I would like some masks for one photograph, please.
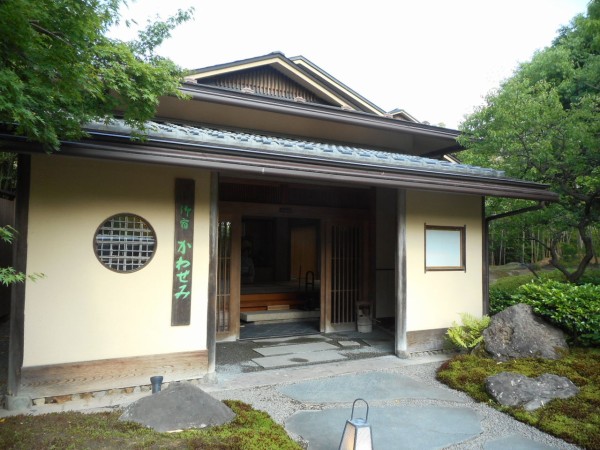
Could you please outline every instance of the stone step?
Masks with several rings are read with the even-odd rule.
[[[246,322],[259,322],[279,320],[294,320],[303,319],[320,318],[320,311],[289,310],[268,310],[266,311],[260,311],[244,312],[240,313],[241,319]]]

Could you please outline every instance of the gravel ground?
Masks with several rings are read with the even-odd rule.
[[[282,424],[296,412],[306,410],[319,410],[335,407],[346,407],[350,410],[352,404],[305,403],[297,401],[282,394],[278,390],[280,386],[294,383],[289,381],[263,386],[245,387],[241,389],[227,389],[227,382],[245,373],[259,372],[264,370],[251,360],[258,355],[253,349],[258,345],[251,341],[240,341],[229,343],[220,343],[217,352],[217,376],[220,384],[209,389],[214,397],[221,400],[228,399],[240,400],[268,413],[277,422]],[[515,434],[541,444],[560,449],[577,449],[579,448],[517,421],[506,415],[484,404],[475,402],[462,392],[457,393],[466,402],[454,402],[434,400],[419,400],[411,399],[371,402],[370,406],[427,406],[436,405],[448,407],[470,407],[475,410],[481,419],[482,434],[473,439],[447,448],[451,450],[458,449],[483,449],[486,442]],[[443,389],[450,389],[435,379],[435,373],[440,362],[406,365],[386,371],[403,374],[428,385]],[[4,391],[6,384],[6,364],[8,349],[8,322],[0,320],[0,389]],[[377,348],[362,346],[348,351],[347,355],[350,361],[382,357],[391,354],[384,346]],[[311,342],[314,338],[301,337],[288,342],[294,344]],[[332,341],[348,339],[347,335],[331,335]],[[306,449],[308,445],[301,437],[293,436]],[[315,376],[293,381],[300,382],[319,377]],[[369,363],[365,362],[365,371],[369,370]]]
[[[477,437],[459,444],[446,447],[450,449],[483,449],[486,442],[496,439],[513,435],[518,435],[536,442],[540,444],[559,449],[578,449],[578,447],[551,436],[518,421],[484,404],[475,402],[463,392],[457,393],[465,402],[456,402],[433,400],[422,400],[410,399],[370,402],[370,406],[437,406],[464,408],[469,407],[476,411],[481,420],[482,433]],[[303,403],[287,397],[279,392],[278,388],[286,383],[272,385],[210,392],[214,397],[221,400],[228,399],[240,400],[268,413],[277,423],[284,424],[287,419],[296,412],[306,410],[319,410],[335,407],[346,407],[351,408],[351,404]],[[403,374],[430,386],[445,389],[450,389],[435,379],[435,372],[440,363],[436,362],[402,367],[387,371]],[[300,443],[306,447],[306,443],[299,436],[292,436]]]

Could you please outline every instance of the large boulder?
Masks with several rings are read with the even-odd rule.
[[[525,410],[530,411],[543,406],[551,400],[557,398],[568,398],[577,395],[579,390],[568,378],[562,377],[552,374],[544,374],[536,378],[531,378],[517,373],[503,372],[496,375],[486,378],[485,383],[486,390],[498,403],[508,406],[523,406]]]
[[[510,307],[492,317],[490,325],[483,333],[484,349],[496,359],[504,361],[514,358],[538,357],[550,359],[560,359],[562,351],[569,350],[564,335],[561,330],[551,325],[533,313],[531,306],[524,304],[518,304]]]
[[[235,413],[223,403],[203,391],[198,387],[186,382],[170,383],[167,388],[150,396],[142,398],[128,405],[119,420],[136,422],[160,432],[175,431],[187,429],[221,425],[229,422],[235,418]]]

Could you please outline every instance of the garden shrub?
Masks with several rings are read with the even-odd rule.
[[[510,290],[499,288],[494,287],[490,287],[489,292],[489,311],[490,315],[494,315],[515,304],[515,300],[513,298],[513,294]]]
[[[521,301],[516,300],[513,296],[522,285],[547,280],[554,280],[559,282],[566,283],[567,281],[563,274],[557,270],[550,272],[540,272],[537,279],[533,274],[508,277],[499,279],[490,286],[489,291],[489,314],[493,315]],[[600,285],[600,270],[594,267],[588,267],[578,284],[585,284]]]
[[[489,312],[491,316],[515,304],[517,302],[513,297],[519,287],[528,283],[533,282],[535,278],[533,274],[508,277],[497,280],[489,289]]]
[[[597,268],[592,268],[588,267],[588,268],[584,274],[581,278],[579,282],[579,284],[585,284],[600,285],[600,269],[596,267]]]
[[[467,313],[460,313],[462,324],[460,325],[453,321],[452,327],[447,330],[447,336],[450,342],[457,348],[466,350],[475,348],[483,339],[482,333],[490,325],[490,316],[485,316],[479,318]]]
[[[587,346],[600,345],[600,285],[585,284],[579,285],[558,282],[553,280],[546,280],[520,286],[512,297],[515,303],[525,303],[531,305],[535,313],[543,317],[565,331],[577,344]]]

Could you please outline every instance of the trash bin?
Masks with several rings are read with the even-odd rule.
[[[371,302],[356,302],[357,312],[357,328],[358,332],[363,333],[368,333],[372,332],[371,307]]]

